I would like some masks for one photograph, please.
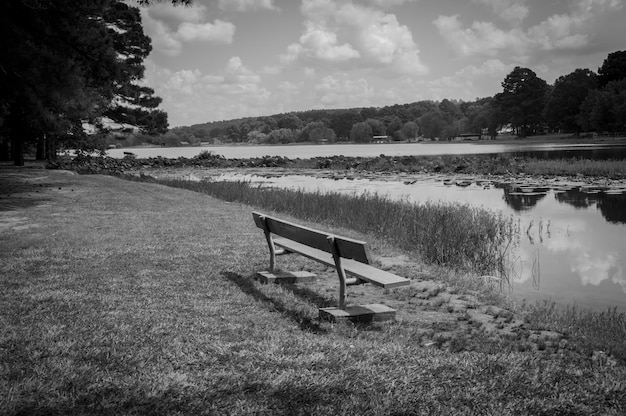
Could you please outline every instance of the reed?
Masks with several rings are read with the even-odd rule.
[[[531,329],[549,329],[561,332],[569,338],[575,340],[577,345],[581,347],[586,351],[595,351],[601,360],[601,353],[607,353],[620,360],[626,361],[626,349],[623,344],[626,337],[626,313],[620,312],[615,308],[611,308],[604,311],[597,311],[580,308],[575,305],[560,305],[552,301],[545,301],[530,305],[522,305],[521,309],[525,312],[525,318]]]
[[[246,182],[193,182],[177,179],[149,179],[165,185],[202,192],[229,201],[236,201],[269,210],[283,212],[304,220],[348,228],[358,232],[375,235],[399,248],[419,255],[424,261],[456,269],[465,270],[481,274],[496,274],[503,278],[507,258],[519,232],[517,223],[501,214],[463,204],[450,204],[430,202],[418,204],[403,200],[397,201],[375,193],[347,194],[268,188]]]
[[[530,158],[526,158],[519,161],[518,170],[526,174],[535,175],[553,175],[574,176],[581,175],[590,177],[619,178],[624,178],[626,175],[626,160],[597,160],[574,158],[567,158],[552,160]]]

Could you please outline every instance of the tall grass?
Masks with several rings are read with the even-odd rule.
[[[506,218],[501,214],[463,204],[447,204],[430,202],[419,204],[395,200],[373,193],[347,195],[343,194],[267,188],[247,182],[193,182],[176,179],[154,180],[162,184],[202,192],[229,201],[237,201],[269,210],[283,212],[305,220],[349,228],[359,232],[376,235],[401,249],[419,254],[424,261],[457,269],[461,269],[483,274],[495,273],[502,277],[507,256],[515,241],[519,230],[512,217]]]
[[[559,175],[572,176],[581,175],[593,177],[618,178],[624,178],[626,175],[626,160],[597,160],[573,158],[567,158],[552,160],[530,158],[519,161],[518,168],[521,172],[532,175]]]
[[[532,305],[523,305],[526,320],[531,329],[548,329],[557,331],[576,341],[577,345],[588,351],[600,351],[608,353],[626,363],[626,350],[624,343],[626,336],[626,314],[618,312],[615,308],[600,312],[582,309],[572,305],[563,306],[551,301],[546,301]]]

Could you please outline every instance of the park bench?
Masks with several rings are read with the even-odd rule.
[[[362,321],[373,320],[379,321],[395,319],[395,310],[380,304],[356,305],[347,306],[346,301],[346,290],[348,285],[368,283],[388,289],[409,285],[411,280],[371,266],[371,259],[365,242],[343,237],[296,224],[257,212],[252,212],[256,226],[263,230],[269,249],[270,258],[268,271],[257,272],[262,282],[277,282],[284,281],[292,283],[310,281],[316,275],[306,272],[276,272],[276,256],[282,254],[296,253],[335,269],[339,278],[339,298],[337,307],[320,309],[320,317],[328,320],[347,319]]]

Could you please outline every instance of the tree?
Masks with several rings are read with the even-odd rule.
[[[277,143],[286,144],[295,142],[295,136],[293,130],[289,129],[279,129],[271,131],[268,135],[268,143]]]
[[[446,124],[443,116],[439,110],[434,110],[436,111],[431,111],[425,114],[418,119],[418,124],[420,128],[421,135],[431,139],[439,138]]]
[[[321,121],[308,123],[303,129],[300,136],[300,141],[315,142],[319,142],[323,141],[334,142],[336,137],[335,132],[331,129],[327,127],[325,123]]]
[[[226,137],[229,142],[236,143],[240,141],[241,133],[240,127],[238,123],[234,122],[233,122],[226,127],[226,132],[225,130]]]
[[[361,143],[367,143],[371,142],[373,135],[372,129],[367,122],[360,122],[355,124],[354,124],[350,132],[350,140],[354,142]]]
[[[375,136],[382,136],[386,135],[386,131],[384,123],[380,120],[372,118],[369,118],[364,121],[370,126],[370,127],[372,131],[372,135]]]
[[[256,130],[252,130],[254,131],[250,131],[247,135],[247,140],[249,143],[253,143],[255,144],[259,143],[263,143],[267,141],[268,135],[267,135]]]
[[[302,128],[304,124],[300,118],[296,114],[290,113],[284,115],[280,117],[276,116],[278,128],[287,128],[293,130],[297,130]]]
[[[336,135],[340,139],[344,139],[349,137],[352,126],[356,123],[363,121],[360,114],[357,110],[338,110],[340,111],[333,112],[330,116],[330,123],[329,127],[332,128]]]
[[[385,129],[386,134],[394,138],[394,140],[401,140],[402,138],[400,133],[401,127],[402,129],[403,124],[401,120],[398,116],[394,115],[388,115],[384,116],[382,122],[384,123]]]
[[[610,53],[604,61],[602,66],[598,70],[598,86],[601,88],[605,87],[610,81],[617,81],[626,78],[626,51],[615,51],[617,52]]]
[[[463,117],[463,114],[456,103],[447,99],[443,99],[438,107],[441,112],[443,117],[445,121],[448,125],[453,125],[454,121],[459,119]]]
[[[0,3],[0,97],[0,133],[11,138],[15,164],[23,164],[22,154],[23,146],[46,133],[51,137],[66,138],[79,143],[90,145],[82,130],[83,121],[90,121],[97,126],[100,118],[108,113],[115,121],[124,122],[131,119],[141,124],[146,130],[163,131],[167,125],[165,112],[151,112],[160,101],[149,88],[137,86],[135,82],[143,76],[143,60],[150,50],[150,40],[143,35],[138,10],[118,0],[95,0],[77,3],[71,0],[13,0]]]
[[[404,139],[413,139],[417,137],[417,134],[419,129],[418,125],[415,122],[411,121],[407,121],[403,126],[401,130],[401,133]]]
[[[496,95],[496,99],[506,122],[510,123],[517,131],[519,137],[526,137],[527,133],[532,133],[539,130],[542,122],[542,113],[546,100],[546,95],[548,92],[548,84],[531,70],[527,68],[517,67],[502,81],[503,92]]]
[[[544,111],[544,116],[547,123],[556,128],[567,131],[575,131],[578,136],[582,127],[577,118],[581,108],[581,104],[585,101],[590,91],[595,90],[597,86],[597,75],[588,69],[576,69],[575,71],[567,75],[562,76],[557,79],[547,101]]]
[[[610,81],[603,89],[592,91],[585,100],[581,106],[581,110],[578,116],[577,121],[585,128],[601,132],[605,131],[618,132],[622,132],[626,131],[626,78],[618,81]]]
[[[468,109],[468,117],[469,119],[467,129],[468,127],[470,133],[482,133],[483,129],[486,129],[491,139],[495,139],[502,115],[501,115],[495,98],[491,97],[487,97],[476,101],[475,105]]]

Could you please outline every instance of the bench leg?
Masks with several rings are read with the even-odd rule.
[[[339,280],[339,296],[338,305],[339,309],[344,310],[346,309],[346,291],[347,281],[345,271],[342,265],[341,258],[335,239],[331,236],[327,239],[330,246],[334,261],[336,270],[338,274]]]
[[[276,263],[276,250],[271,234],[268,230],[264,230],[264,232],[269,249],[270,254],[269,265],[269,270],[270,272],[274,272]]]

